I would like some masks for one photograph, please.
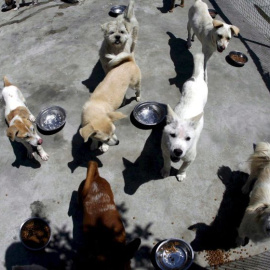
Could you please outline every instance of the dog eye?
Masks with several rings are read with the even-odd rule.
[[[124,31],[119,32],[122,34],[124,34]]]
[[[26,135],[25,138],[28,139],[31,137],[28,135]]]
[[[108,35],[111,35],[115,33],[112,31],[108,33],[110,34]]]
[[[221,39],[222,39],[222,35],[218,35],[218,38]]]
[[[192,138],[189,137],[186,137],[185,140],[188,141]]]
[[[177,136],[173,133],[171,133],[170,136],[174,138]]]
[[[227,36],[227,40],[230,40],[232,38],[228,37]]]

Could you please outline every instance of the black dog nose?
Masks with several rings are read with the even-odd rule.
[[[119,140],[118,139],[115,145],[118,145],[119,144]]]
[[[182,155],[183,151],[180,149],[176,149],[173,151],[176,156],[178,157]]]
[[[118,40],[120,39],[120,36],[118,35],[114,37]]]

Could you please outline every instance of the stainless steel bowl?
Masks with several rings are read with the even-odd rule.
[[[248,58],[244,53],[237,51],[232,51],[229,53],[229,57],[232,62],[237,65],[241,66],[246,65],[244,64],[248,62]]]
[[[151,126],[157,125],[163,121],[166,115],[166,109],[165,105],[162,104],[157,102],[144,102],[139,104],[134,108],[133,113],[135,119],[140,123],[144,125]]]
[[[194,253],[192,247],[186,242],[181,239],[173,238],[163,241],[157,248],[155,254],[155,260],[158,266],[161,270],[184,270],[188,269],[191,265],[194,259]]]
[[[33,217],[26,220],[21,224],[19,236],[22,244],[28,249],[34,251],[36,251],[44,249],[49,243],[51,239],[51,229],[49,225],[44,219],[37,217]]]
[[[41,111],[38,116],[36,120],[36,123],[39,128],[44,131],[54,131],[61,128],[65,123],[66,119],[66,113],[64,109],[58,106],[51,106]]]
[[[116,15],[118,15],[122,14],[125,10],[127,6],[123,5],[115,5],[117,6],[113,6],[110,10],[110,12]]]

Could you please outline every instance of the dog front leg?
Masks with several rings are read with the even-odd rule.
[[[181,2],[180,6],[183,7],[184,7],[184,2],[186,1],[182,0],[181,1]]]
[[[27,156],[30,160],[31,159],[34,157],[34,153],[33,148],[30,144],[22,141],[19,141],[26,147],[27,151]]]
[[[177,175],[176,176],[177,180],[180,182],[182,182],[186,177],[186,171],[187,169],[193,161],[194,160],[189,160],[191,161],[184,161],[182,165],[178,171]]]
[[[49,159],[49,155],[46,153],[41,145],[38,145],[37,147],[37,151],[40,156],[42,160],[47,161]]]
[[[163,159],[164,165],[163,163],[163,168],[161,170],[161,174],[163,178],[165,178],[169,176],[170,175],[171,163],[170,158],[170,154],[169,150],[165,144],[163,142],[161,146],[161,147]],[[162,138],[162,142],[164,139],[165,138]]]
[[[175,0],[171,0],[171,6],[169,12],[173,12],[173,10],[175,6]]]
[[[93,151],[97,149],[98,147],[98,141],[94,139],[93,138],[90,146],[90,150]]]
[[[244,185],[241,190],[243,194],[248,194],[250,190],[250,186],[254,179],[255,178],[251,177],[251,175],[250,175],[247,180],[247,181]]]
[[[141,98],[141,83],[140,78],[137,83],[134,88],[134,89],[136,92],[135,93],[136,97],[136,101],[139,102]]]
[[[187,48],[190,49],[192,45],[191,42],[191,32],[192,28],[191,27],[190,22],[188,22],[187,27],[188,33],[187,44]]]

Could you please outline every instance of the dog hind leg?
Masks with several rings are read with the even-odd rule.
[[[190,22],[188,22],[187,27],[188,33],[187,44],[187,48],[190,49],[192,45],[191,43],[193,35],[191,38],[191,32],[192,28],[191,27]]]

